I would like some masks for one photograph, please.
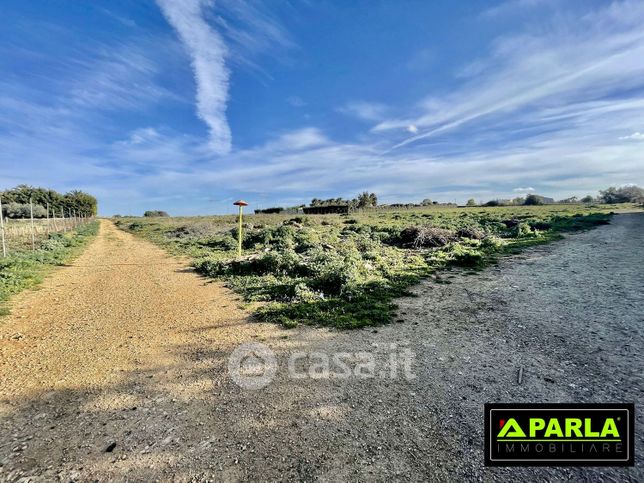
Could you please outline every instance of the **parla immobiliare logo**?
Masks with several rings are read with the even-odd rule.
[[[517,466],[540,465],[565,466],[632,466],[634,462],[634,404],[485,404],[485,464],[489,466]]]

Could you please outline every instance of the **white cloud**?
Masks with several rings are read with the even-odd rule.
[[[219,212],[233,208],[226,198],[241,197],[266,205],[303,202],[314,196],[352,196],[369,186],[385,202],[419,200],[428,197],[442,201],[506,198],[535,186],[540,194],[559,199],[573,195],[582,196],[610,185],[644,184],[641,143],[624,141],[641,139],[639,129],[644,110],[644,66],[640,58],[644,39],[637,26],[643,16],[635,3],[621,3],[581,18],[558,17],[553,28],[544,17],[539,25],[544,31],[498,39],[489,55],[480,57],[483,68],[449,86],[449,91],[426,98],[405,113],[404,106],[360,102],[348,105],[346,113],[379,123],[378,134],[368,133],[353,142],[338,142],[316,127],[294,128],[258,145],[232,151],[216,170],[212,169],[212,152],[201,137],[182,133],[148,119],[140,128],[124,133],[122,125],[104,120],[104,108],[142,110],[148,103],[166,99],[167,94],[152,82],[163,64],[155,54],[161,49],[168,62],[176,62],[177,55],[167,56],[167,49],[120,48],[99,54],[96,62],[68,63],[81,74],[70,89],[61,84],[55,95],[32,95],[27,84],[7,87],[8,79],[0,80],[0,188],[20,183],[41,184],[63,190],[81,188],[100,196],[102,214],[125,212],[141,213],[145,209],[166,209],[173,214]],[[433,132],[431,149],[419,142],[382,154],[383,150],[407,137]],[[220,205],[203,204],[215,192]],[[204,4],[192,1],[201,16]],[[191,23],[187,28],[200,30],[204,25]],[[29,160],[16,171],[19,160]],[[244,49],[260,45],[249,41]],[[220,28],[231,49],[234,45]],[[61,92],[75,92],[69,99]]]
[[[493,18],[507,16],[519,13],[528,14],[532,14],[534,8],[554,3],[552,0],[507,0],[486,10],[482,13],[482,17]]]
[[[277,149],[298,150],[327,144],[329,141],[319,129],[310,127],[292,131],[282,135],[276,140],[269,143],[268,146]]]
[[[633,133],[629,135],[619,137],[619,140],[644,140],[644,133],[636,132]]]
[[[231,52],[230,61],[238,63],[248,65],[261,70],[261,68],[253,63],[249,58],[262,54],[267,54],[278,60],[283,60],[284,50],[296,47],[288,31],[283,27],[275,12],[279,11],[278,5],[268,2],[256,2],[241,0],[217,0],[215,4],[218,15],[213,19],[230,47]]]
[[[160,137],[160,133],[155,128],[150,127],[146,128],[141,128],[137,129],[131,133],[130,138],[125,142],[128,144],[135,145],[139,144],[143,144],[157,141]]]
[[[419,127],[419,133],[394,144],[394,149],[457,130],[465,125],[481,124],[529,111],[538,116],[540,111],[558,106],[575,106],[612,96],[615,100],[634,98],[633,93],[644,88],[644,32],[640,29],[644,18],[644,5],[640,2],[620,2],[581,17],[560,12],[553,22],[540,24],[523,33],[497,38],[488,57],[476,59],[481,71],[438,100],[432,98],[418,105],[419,115],[404,119],[386,119],[374,127],[375,132],[407,127],[410,123]]]
[[[210,27],[204,17],[204,8],[212,3],[207,0],[156,0],[168,21],[177,32],[182,42],[185,46],[192,60],[192,65],[197,86],[197,111],[200,118],[208,125],[210,133],[210,145],[215,154],[225,154],[230,151],[232,142],[230,129],[226,117],[226,107],[228,98],[229,82],[229,71],[225,64],[227,49],[220,34]]]
[[[513,192],[528,192],[535,191],[535,189],[531,187],[518,187],[513,189]]]
[[[378,121],[383,119],[386,112],[387,108],[384,104],[371,102],[359,101],[352,101],[337,110],[348,115],[354,116],[360,119],[370,121]]]

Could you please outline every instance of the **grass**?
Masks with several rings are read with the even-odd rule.
[[[564,232],[585,229],[609,222],[612,206],[549,205],[529,207],[458,208],[431,207],[408,210],[389,210],[362,212],[346,215],[250,215],[245,218],[243,258],[236,258],[235,216],[172,218],[120,218],[115,221],[119,227],[156,243],[173,253],[190,256],[196,269],[204,275],[223,280],[250,303],[258,318],[291,327],[301,323],[336,327],[346,329],[380,325],[390,322],[395,312],[395,298],[408,294],[408,289],[433,272],[454,266],[468,267],[468,275],[495,261],[497,256],[560,238]]]
[[[0,316],[9,315],[9,310],[6,304],[10,296],[40,283],[43,277],[52,267],[65,264],[79,254],[84,246],[96,235],[99,225],[98,221],[93,221],[65,234],[52,234],[41,242],[37,250],[23,250],[14,252],[4,258],[0,258]]]

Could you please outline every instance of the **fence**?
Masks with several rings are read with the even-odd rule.
[[[0,203],[0,222],[1,254],[5,257],[11,253],[28,250],[35,250],[40,246],[41,242],[48,238],[51,233],[63,233],[72,230],[81,225],[90,221],[94,218],[73,212],[67,213],[61,212],[59,217],[49,216],[50,212],[47,208],[47,218],[36,219],[32,217],[27,219],[10,219],[3,216],[2,211],[2,206]]]

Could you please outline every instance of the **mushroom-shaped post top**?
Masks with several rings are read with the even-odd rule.
[[[237,200],[239,201],[236,201],[232,204],[239,206],[247,206],[248,204],[248,203],[242,200]]]

